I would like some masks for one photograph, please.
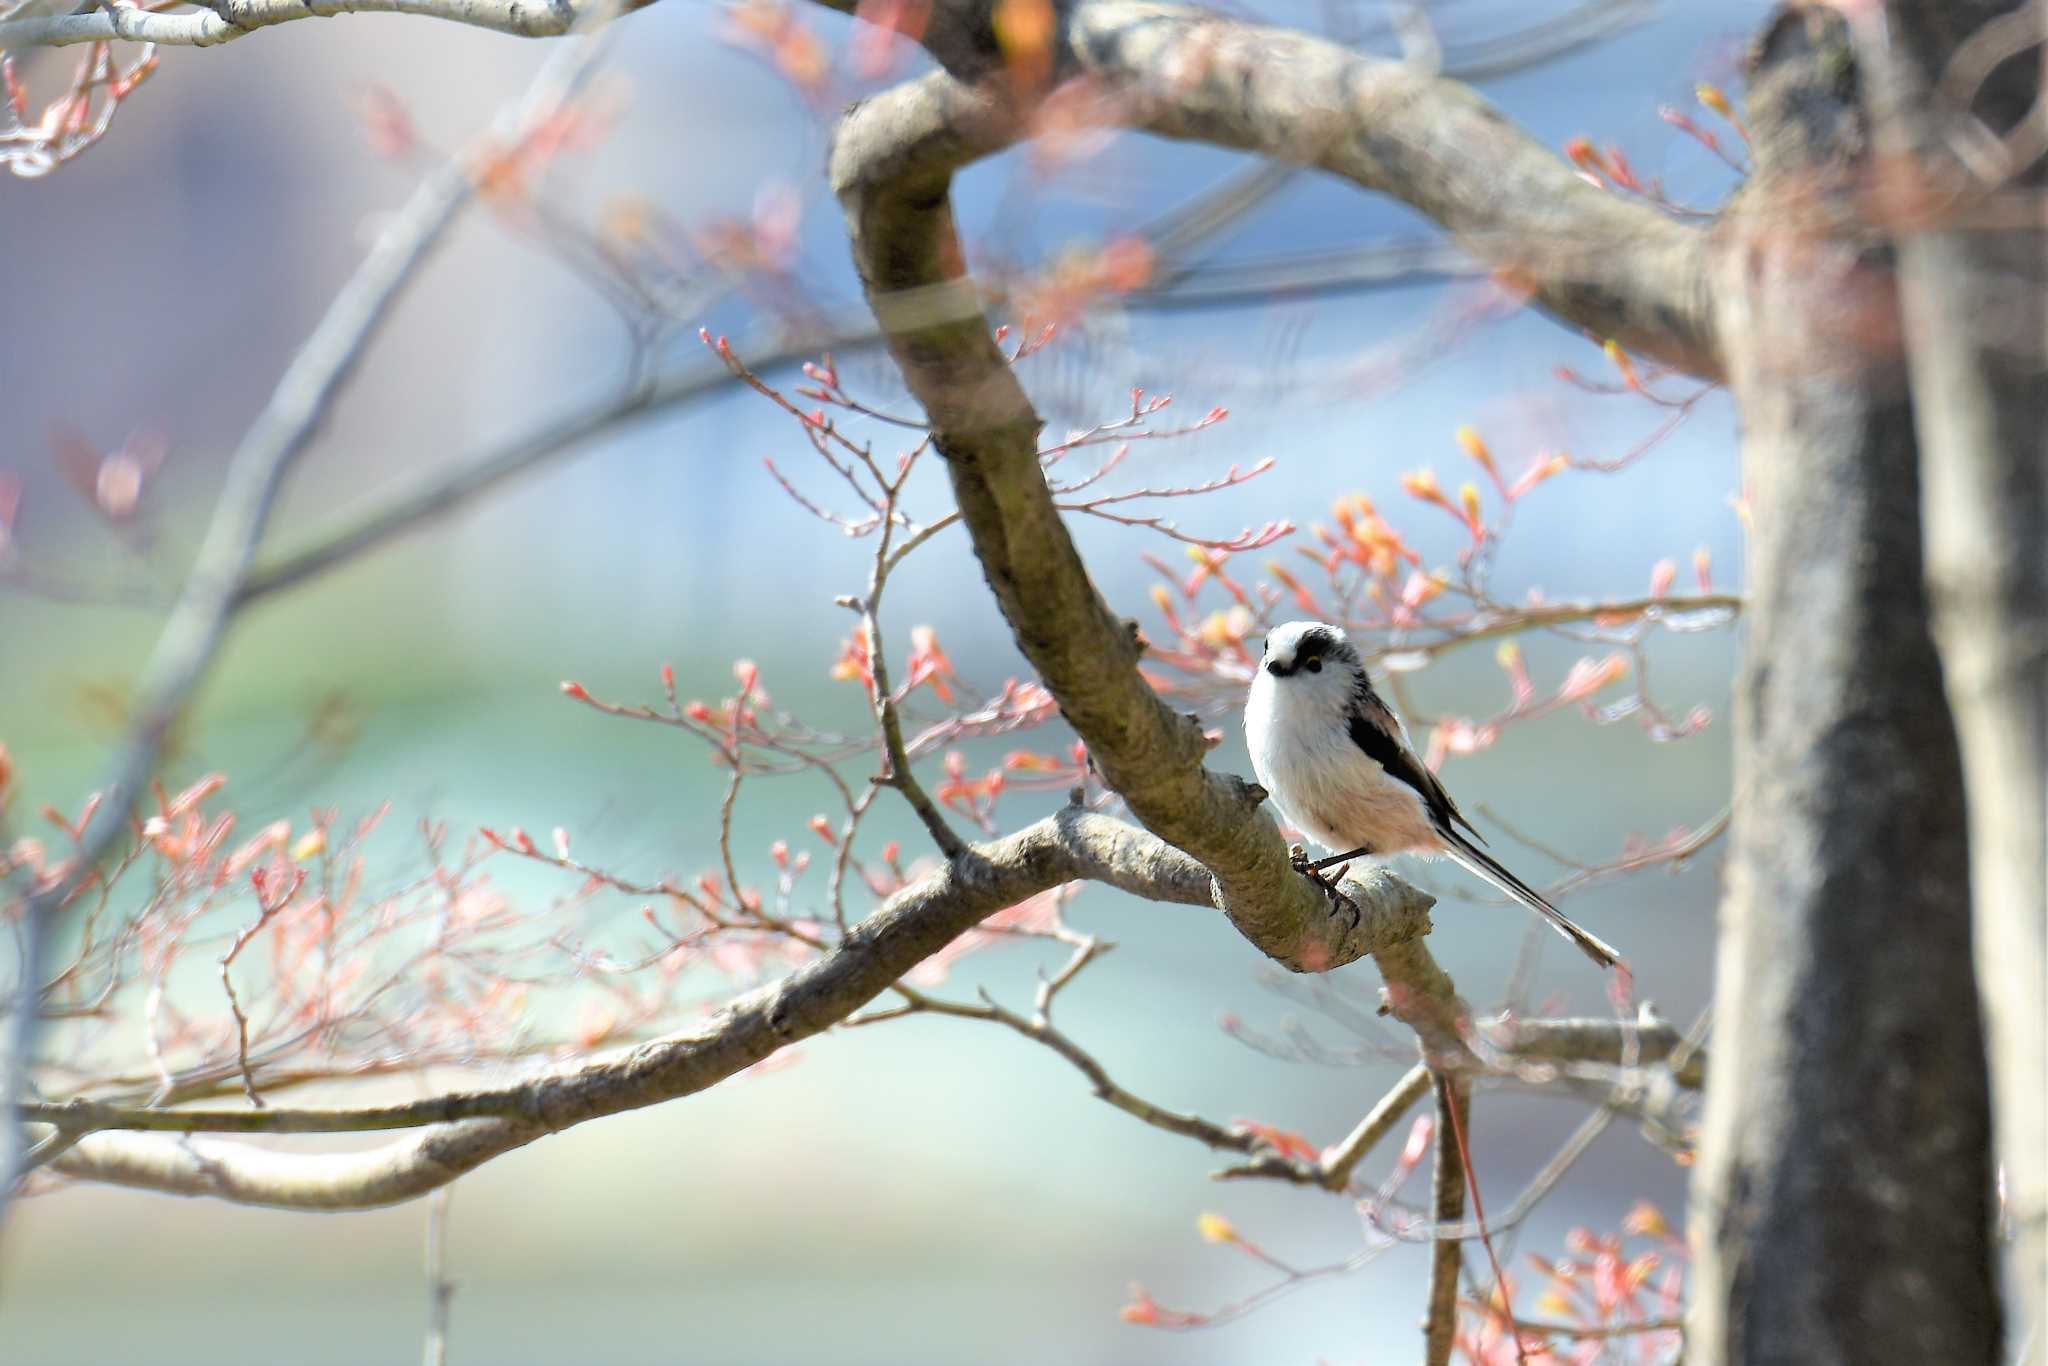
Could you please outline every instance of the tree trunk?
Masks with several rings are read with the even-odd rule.
[[[1995,155],[1971,169],[1958,164],[1947,137],[1960,101],[1996,136],[2023,130],[2041,93],[2040,52],[2048,11],[2016,0],[1893,0],[1887,28],[1858,34],[1882,148],[1936,192],[1943,216],[1899,236],[1900,279],[1923,489],[1928,583],[1947,690],[1961,740],[1967,796],[1978,977],[1986,1008],[1997,1136],[2013,1242],[2013,1341],[2031,1343],[2037,1360],[2048,1323],[2048,955],[2043,943],[2048,917],[2048,377],[2048,235],[2025,199],[2048,189],[2048,159],[2002,167]],[[1969,52],[2015,48],[2026,56],[1979,71]]]
[[[1864,1366],[1890,1362],[1990,1366],[2000,1350],[1991,1240],[1988,1083],[1971,950],[1969,865],[1960,758],[1933,640],[1922,570],[1919,465],[1889,253],[1861,209],[1870,165],[1847,32],[1827,10],[1783,12],[1757,45],[1750,102],[1759,170],[1724,222],[1715,280],[1730,383],[1742,407],[1752,595],[1736,709],[1737,761],[1733,842],[1718,961],[1715,1070],[1695,1191],[1696,1282],[1688,1361]]]

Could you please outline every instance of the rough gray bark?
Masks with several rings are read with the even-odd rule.
[[[2041,94],[2041,49],[2048,7],[2014,0],[1953,0],[1943,5],[1893,3],[1888,30],[1859,27],[1859,44],[1883,150],[1937,201],[1936,216],[1899,233],[1899,268],[1920,458],[1928,583],[1948,694],[1960,736],[1968,801],[1977,967],[1988,1027],[1997,1136],[2012,1232],[2012,1339],[2040,1354],[2048,1320],[2048,949],[2048,518],[2048,233],[2025,199],[2048,188],[2048,160],[2036,159],[2003,184],[1995,155],[1974,174],[1956,161],[1957,139],[2021,136]]]
[[[1871,167],[1847,33],[1825,10],[1784,11],[1755,50],[1750,101],[1759,170],[1723,223],[1716,292],[1730,383],[1743,409],[1745,478],[1753,521],[1747,637],[1736,702],[1737,792],[1716,986],[1716,1063],[1695,1190],[1696,1277],[1688,1359],[1807,1366],[1996,1362],[2000,1335],[1991,1246],[1988,1087],[1971,951],[1968,856],[1961,769],[1923,586],[1917,450],[1888,248],[1857,197]]]

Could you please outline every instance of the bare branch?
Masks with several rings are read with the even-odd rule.
[[[423,1366],[445,1366],[450,1312],[455,1286],[448,1274],[446,1245],[448,1212],[452,1187],[442,1187],[430,1196],[426,1223],[424,1256],[427,1281],[429,1313],[422,1355]]]
[[[574,448],[733,382],[727,366],[714,361],[689,368],[653,386],[566,416],[495,452],[460,462],[453,471],[434,471],[384,496],[374,508],[315,535],[305,544],[265,559],[250,571],[239,596],[244,603],[291,588],[458,507],[469,500]],[[764,369],[798,361],[821,350],[850,350],[877,340],[872,326],[805,335],[792,343],[760,345],[756,361]]]
[[[30,1121],[88,1135],[49,1165],[69,1176],[269,1206],[312,1209],[364,1208],[404,1201],[434,1189],[492,1158],[571,1125],[698,1092],[842,1020],[960,933],[999,910],[1078,877],[1099,881],[1153,900],[1214,907],[1220,895],[1215,879],[1188,856],[1124,822],[1069,807],[1001,840],[970,847],[960,858],[893,896],[832,949],[787,978],[739,997],[708,1022],[603,1059],[550,1072],[510,1087],[455,1093],[401,1105],[344,1110],[174,1111],[75,1105],[26,1107]],[[364,1153],[308,1154],[274,1152],[188,1135],[208,1130],[247,1133],[357,1132],[414,1127],[422,1131],[398,1143]],[[1356,957],[1418,934],[1426,923],[1426,899],[1409,889],[1378,895],[1353,887],[1367,914],[1341,950]],[[103,1132],[118,1126],[180,1131],[176,1136]]]
[[[1334,1191],[1343,1191],[1356,1167],[1431,1088],[1431,1074],[1426,1066],[1417,1063],[1372,1108],[1340,1143],[1324,1154],[1323,1159],[1309,1175],[1316,1183]],[[1216,1175],[1225,1178],[1276,1174],[1255,1164],[1223,1170]]]
[[[1057,75],[1091,77],[1103,87],[1102,117],[1161,134],[1259,152],[1285,162],[1316,166],[1411,204],[1447,228],[1462,245],[1560,319],[1587,332],[1701,375],[1716,375],[1720,368],[1705,287],[1705,237],[1700,231],[1586,183],[1568,163],[1515,128],[1466,86],[1299,33],[1244,23],[1209,12],[1126,0],[1091,0],[1066,13],[1059,36]],[[986,154],[1024,132],[1028,112],[941,74],[881,96],[856,113],[854,123],[887,120],[942,125],[962,141],[953,150],[965,158]],[[924,41],[941,60],[978,21],[971,4],[935,16]],[[897,306],[922,311],[935,325],[963,301],[939,292]],[[901,313],[884,323],[894,329],[912,321]],[[867,113],[887,101],[888,114]]]
[[[0,1091],[0,1223],[19,1170],[23,1131],[10,1112],[25,1090],[32,1053],[43,957],[51,919],[92,877],[127,822],[131,803],[153,770],[165,738],[206,671],[238,605],[238,591],[286,474],[311,437],[390,306],[474,191],[467,160],[438,163],[399,213],[394,216],[296,355],[231,458],[215,511],[179,598],[144,669],[131,728],[123,738],[67,874],[26,901],[21,962],[6,1071]],[[587,71],[599,50],[594,39],[555,53],[522,99],[502,113],[493,136],[515,138],[554,111]]]
[[[1706,301],[1702,234],[1585,183],[1565,161],[1514,127],[1469,88],[1398,63],[1369,58],[1307,35],[1221,20],[1212,14],[1103,0],[1078,7],[1067,28],[1074,61],[1128,103],[1131,122],[1163,135],[1232,146],[1332,172],[1418,208],[1558,318],[1593,335],[1707,375],[1718,370]]]
[[[1431,1212],[1437,1227],[1455,1226],[1462,1218],[1465,1204],[1466,1174],[1457,1136],[1469,1116],[1470,1090],[1453,1074],[1437,1074],[1434,1080],[1437,1113]],[[1452,1239],[1438,1239],[1432,1246],[1430,1279],[1423,1326],[1426,1366],[1449,1366],[1455,1343],[1458,1291],[1463,1269],[1462,1243]]]
[[[24,1091],[37,1014],[35,1007],[50,919],[93,879],[97,867],[127,823],[129,806],[155,767],[161,745],[214,656],[234,609],[237,587],[270,514],[279,487],[377,323],[472,191],[466,172],[451,164],[436,169],[392,220],[294,360],[232,458],[211,523],[180,597],[144,670],[134,722],[112,762],[68,874],[28,899],[24,912],[24,940],[2,1102],[10,1105]],[[0,1220],[20,1161],[19,1126],[10,1118],[0,1123]]]
[[[947,461],[961,515],[1017,642],[1088,747],[1093,765],[1145,825],[1180,848],[1195,851],[1216,874],[1225,913],[1263,952],[1295,970],[1324,970],[1352,960],[1362,949],[1313,884],[1292,874],[1277,828],[1260,808],[1265,792],[1241,779],[1210,774],[1201,766],[1206,747],[1199,719],[1172,713],[1138,672],[1135,629],[1111,615],[1086,574],[1041,470],[1037,438],[1041,424],[1001,352],[962,269],[945,193],[954,170],[1006,140],[1012,125],[1005,111],[942,80],[913,82],[854,109],[842,126],[831,166],[864,282],[905,378],[930,418],[935,446]],[[1372,868],[1358,891],[1377,904],[1419,906],[1405,882]]]
[[[399,0],[216,0],[207,8],[193,13],[161,13],[139,8],[110,6],[83,14],[65,14],[0,22],[0,51],[121,40],[177,47],[210,47],[232,41],[255,30],[296,19],[358,13],[395,13],[436,18],[519,36],[552,37],[567,34],[590,5],[571,0]]]
[[[382,497],[373,508],[316,533],[306,543],[265,558],[249,571],[237,600],[244,603],[297,586],[588,443],[716,391],[735,380],[729,366],[715,360],[692,366],[650,385],[558,419],[498,450],[458,461],[452,469],[434,469]],[[1284,177],[1255,173],[1226,180],[1138,232],[1161,257],[1157,283],[1118,297],[1118,307],[1139,312],[1264,301],[1281,294],[1329,294],[1471,269],[1465,256],[1439,243],[1398,243],[1216,268],[1176,264],[1224,230],[1281,183]],[[884,336],[869,318],[843,320],[820,331],[734,342],[733,349],[757,371],[766,372],[827,352],[854,353],[882,342]],[[30,591],[51,595],[65,586],[29,584]]]

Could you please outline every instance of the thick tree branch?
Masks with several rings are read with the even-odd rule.
[[[209,47],[229,42],[264,27],[299,19],[357,13],[394,13],[441,19],[518,36],[555,37],[568,33],[588,5],[565,0],[216,0],[208,8],[188,13],[157,13],[135,8],[107,7],[90,12],[0,22],[0,51],[125,39],[178,47]]]
[[[1403,63],[1374,58],[1301,33],[1248,24],[1203,11],[1136,0],[1090,0],[1065,12],[1057,40],[1055,76],[1093,80],[1103,96],[1101,117],[1160,134],[1238,148],[1321,169],[1406,201],[1444,226],[1461,245],[1567,324],[1695,373],[1717,376],[1720,363],[1706,294],[1706,234],[1588,184],[1562,159],[1517,129],[1468,87]],[[996,150],[1023,131],[1027,110],[1005,107],[1002,81],[973,89],[944,74],[890,92],[860,109],[846,131],[887,122],[946,128],[974,147],[969,158]],[[954,71],[985,68],[948,59],[957,49],[976,47],[953,29],[977,21],[978,6],[944,6],[927,30],[926,43]],[[896,304],[945,316],[966,305],[941,291]]]
[[[1678,1085],[1692,1090],[1704,1086],[1707,1060],[1704,1051],[1688,1044],[1684,1036],[1669,1022],[1631,1023],[1591,1017],[1550,1019],[1516,1019],[1506,1023],[1488,1043],[1519,1064],[1593,1064],[1617,1067],[1656,1067],[1679,1055],[1673,1076]]]
[[[471,182],[460,169],[447,165],[429,175],[381,235],[292,362],[232,457],[207,534],[139,682],[133,723],[120,742],[66,875],[29,898],[23,911],[23,941],[0,1104],[9,1107],[23,1094],[32,1056],[45,949],[52,920],[96,875],[99,864],[128,825],[130,806],[155,769],[162,743],[206,672],[236,610],[236,591],[268,519],[282,482],[379,322],[471,193]],[[0,1114],[0,1223],[20,1166],[20,1127],[11,1114]]]
[[[927,411],[936,447],[947,461],[962,519],[1018,644],[1089,749],[1094,766],[1148,829],[1200,858],[1217,876],[1217,904],[1261,951],[1295,970],[1326,970],[1366,951],[1316,887],[1291,872],[1276,826],[1260,808],[1265,792],[1235,777],[1212,774],[1201,765],[1206,746],[1198,719],[1171,712],[1135,668],[1141,651],[1133,627],[1112,616],[1089,579],[1044,479],[1038,458],[1039,419],[997,345],[967,277],[947,193],[954,170],[1007,141],[1015,124],[1001,102],[976,98],[943,76],[900,87],[852,111],[842,127],[831,165],[834,185],[846,210],[857,265],[906,382]],[[1382,908],[1423,908],[1419,892],[1376,867],[1349,888],[1370,919]]]
[[[1518,129],[1470,88],[1407,64],[1372,58],[1299,32],[1246,24],[1203,11],[1124,0],[1078,4],[1064,30],[1074,73],[1100,79],[1133,125],[1167,136],[1241,148],[1291,163],[1314,166],[1404,201],[1443,225],[1462,245],[1566,324],[1700,375],[1720,370],[1707,300],[1704,233],[1586,183],[1563,159]]]
[[[64,1175],[255,1204],[310,1209],[365,1208],[407,1200],[440,1186],[493,1157],[575,1124],[698,1092],[845,1018],[939,948],[989,914],[1078,877],[1098,881],[1153,900],[1210,907],[1218,898],[1214,877],[1187,856],[1126,823],[1070,807],[1006,838],[973,847],[946,867],[892,897],[829,952],[785,979],[740,997],[706,1023],[598,1061],[554,1071],[514,1086],[461,1092],[399,1106],[336,1111],[272,1109],[154,1119],[149,1112],[116,1113],[90,1106],[41,1108],[32,1113],[64,1133],[131,1121],[169,1128],[309,1133],[428,1126],[412,1137],[372,1152],[345,1155],[278,1153],[202,1138],[92,1132],[50,1165]],[[1421,933],[1429,899],[1409,889],[1371,908],[1346,949],[1356,956]]]
[[[1029,109],[1000,78],[973,90],[943,72],[857,105],[842,124],[831,164],[863,282],[910,389],[924,406],[985,574],[1021,648],[1089,748],[1093,762],[1142,822],[1216,871],[1226,913],[1261,950],[1298,971],[1336,966],[1327,915],[1313,890],[1286,875],[1276,832],[1256,812],[1262,791],[1204,771],[1199,723],[1171,714],[1138,673],[1135,632],[1112,618],[1087,576],[1036,462],[1040,420],[992,337],[951,220],[952,174],[1019,135]],[[1590,290],[1569,272],[1553,272],[1545,302],[1631,344],[1701,366],[1708,346],[1698,292],[1700,237],[1594,191],[1462,88],[1297,35],[1259,29],[1178,8],[1100,0],[1064,14],[1058,48],[1069,74],[1104,80],[1125,115],[1142,126],[1324,165],[1374,188],[1394,188],[1457,230],[1499,234],[1509,228],[1593,243],[1600,270],[1641,269]],[[936,9],[924,41],[952,71],[976,71],[989,42],[986,9],[963,1]],[[1410,975],[1427,1047],[1448,1060],[1462,1047],[1423,961],[1390,968],[1396,992]],[[1503,221],[1502,202],[1561,199],[1573,206],[1563,219],[1540,207],[1531,225]],[[1445,168],[1476,161],[1470,179]]]

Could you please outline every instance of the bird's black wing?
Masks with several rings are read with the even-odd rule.
[[[1445,853],[1486,882],[1538,913],[1601,967],[1611,967],[1621,959],[1618,951],[1565,916],[1553,904],[1472,842],[1485,840],[1458,809],[1443,786],[1402,740],[1398,721],[1369,685],[1362,682],[1356,695],[1348,728],[1352,741],[1389,774],[1418,792],[1446,844]],[[1471,832],[1470,840],[1455,827]]]
[[[1460,825],[1484,844],[1484,838],[1460,812],[1443,785],[1401,740],[1400,724],[1388,707],[1369,687],[1362,688],[1355,700],[1348,728],[1352,741],[1390,775],[1412,787],[1422,799],[1434,822],[1447,834]]]

